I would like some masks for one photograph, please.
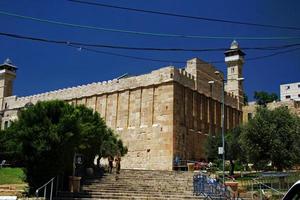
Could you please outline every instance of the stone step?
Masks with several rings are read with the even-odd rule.
[[[64,192],[66,193],[60,193],[59,196],[64,197],[72,197],[95,196],[101,196],[105,195],[116,196],[144,196],[159,197],[157,196],[163,197],[161,196],[168,197],[172,197],[177,196],[175,197],[183,196],[181,197],[189,196],[193,196],[193,194],[192,193],[188,194],[184,194],[176,193],[175,194],[171,193],[154,193],[156,192],[149,193],[131,192],[121,192],[117,193],[108,191],[110,192],[96,192],[90,193],[86,192],[72,193]]]
[[[98,187],[96,188],[105,187],[124,187],[128,186],[139,187],[158,187],[156,186],[163,187],[178,188],[182,188],[191,187],[194,185],[190,184],[192,185],[182,184],[183,185],[177,184],[146,184],[148,183],[139,184],[121,183],[102,183],[98,184],[94,184],[84,185],[84,187]]]
[[[138,180],[140,181],[129,180],[119,179],[118,177],[117,181],[115,177],[114,179],[109,180],[105,180],[89,182],[84,182],[85,185],[97,184],[112,183],[126,183],[135,184],[137,185],[142,183],[145,184],[158,184],[156,183],[163,184],[181,184],[192,185],[193,183],[194,182],[186,181],[180,181],[162,180],[150,180],[152,181],[146,180]]]
[[[152,182],[154,183],[144,182],[140,183],[124,182],[115,181],[113,182],[107,182],[91,184],[84,184],[84,186],[89,187],[93,186],[100,187],[105,187],[122,186],[120,187],[130,185],[136,187],[153,187],[158,186],[163,187],[167,186],[168,187],[183,187],[181,188],[189,187],[193,187],[193,184],[179,183],[167,183],[169,182],[163,183],[158,183]]]
[[[103,188],[99,189],[91,188],[93,189],[87,188],[88,189],[84,188],[82,191],[84,192],[85,191],[93,192],[94,190],[95,192],[98,191],[129,191],[146,192],[162,192],[179,193],[188,192],[192,192],[193,190],[189,188],[185,189],[177,189],[177,190],[166,188],[151,188],[147,189],[137,188],[132,188],[129,187],[125,188],[113,188],[115,189],[107,188]]]
[[[152,177],[147,178],[143,177],[128,177],[118,176],[118,179],[121,180],[129,180],[136,179],[136,181],[179,181],[179,182],[183,181],[192,182],[193,178],[194,177],[178,178],[166,178],[160,177],[156,178]],[[104,177],[100,179],[88,179],[84,181],[87,183],[93,183],[98,181],[109,180],[113,180],[117,177],[116,176],[113,176],[109,177]]]
[[[112,191],[112,192],[116,191],[121,191],[126,192],[124,191],[137,192],[148,192],[169,193],[192,193],[193,191],[192,189],[188,189],[184,190],[185,189],[180,190],[176,190],[164,189],[165,190],[159,189],[143,189],[137,188],[139,189],[133,188],[117,188],[113,189],[109,188],[104,188],[100,189],[83,189],[82,192],[87,192],[108,191]]]
[[[128,188],[97,188],[99,189],[94,188],[90,189],[91,188],[84,188],[80,191],[85,192],[89,192],[106,191],[127,191],[146,192],[163,192],[176,193],[191,192],[194,190],[190,188],[180,190],[176,190],[167,188],[163,189],[159,188],[150,188],[146,189],[140,188],[126,187]]]
[[[85,194],[67,195],[62,195],[58,197],[61,198],[89,198],[96,199],[94,198],[101,199],[106,198],[111,199],[115,198],[126,199],[131,199],[129,198],[136,199],[146,199],[144,198],[153,199],[198,199],[203,197],[198,197],[191,195],[162,195],[158,194],[154,195],[140,194],[136,193],[130,194],[122,194],[102,193],[100,194]]]
[[[146,183],[150,184],[157,183],[163,183],[176,184],[180,183],[181,184],[193,184],[193,182],[192,181],[184,180],[179,180],[181,181],[175,180],[154,180],[156,179],[150,180],[146,180],[148,179],[142,180],[135,180],[137,181],[130,179],[117,178],[113,177],[115,178],[99,180],[89,181],[84,181],[84,184],[89,185],[87,184],[108,183],[116,183],[120,182],[129,183],[138,183],[136,184],[142,183]]]
[[[161,190],[173,192],[180,191],[181,193],[182,189],[184,191],[191,191],[194,189],[189,187],[183,188],[177,188],[163,187],[165,188],[159,187],[135,187],[131,186],[117,187],[96,187],[92,186],[94,187],[82,187],[82,190],[92,191],[105,190],[129,190],[146,191],[157,191]]]
[[[135,197],[113,196],[106,196],[108,197],[103,196],[100,198],[81,198],[75,197],[71,198],[67,197],[58,197],[53,199],[56,200],[99,200],[97,199],[106,200],[118,199],[123,200],[162,200],[162,198],[160,197]],[[205,199],[205,197],[198,197],[195,196],[191,197],[183,197],[177,198],[165,198],[168,200],[174,200],[191,199]]]
[[[130,191],[126,190],[128,191],[119,191],[115,190],[117,191],[109,190],[101,190],[97,191],[81,191],[84,193],[94,194],[103,193],[111,193],[118,194],[122,193],[131,194],[143,194],[141,193],[149,195],[152,194],[158,194],[175,195],[192,195],[193,193],[193,191],[178,192],[176,193],[167,191],[165,192],[148,191],[138,191],[134,190]]]

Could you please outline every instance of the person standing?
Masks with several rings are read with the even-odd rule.
[[[120,174],[120,170],[121,166],[120,161],[121,163],[121,159],[120,155],[117,155],[115,159],[116,167],[116,173],[119,174]]]

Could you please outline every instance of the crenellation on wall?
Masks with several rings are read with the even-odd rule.
[[[50,100],[57,99],[68,100],[76,98],[80,98],[94,95],[95,93],[100,94],[107,93],[140,87],[144,87],[165,82],[174,81],[178,82],[192,89],[196,88],[195,87],[195,77],[183,69],[177,69],[174,67],[171,66],[155,70],[148,74],[137,76],[127,78],[118,80],[116,79],[95,83],[66,88],[29,96],[22,97],[18,97],[14,100],[5,98],[4,101],[8,103],[11,107],[16,108],[23,107],[26,103],[31,102],[36,102],[40,100]]]

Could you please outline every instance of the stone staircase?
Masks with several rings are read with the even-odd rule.
[[[205,199],[202,197],[193,196],[193,177],[194,173],[190,172],[164,171],[155,171],[133,170],[121,170],[121,173],[117,176],[114,174],[107,174],[101,178],[90,178],[85,180],[79,193],[60,192],[56,199],[65,200],[78,199],[82,200],[89,199],[125,199],[123,200],[136,199],[161,200],[167,199],[170,200],[193,199]]]
[[[27,185],[28,184],[7,184],[5,185],[0,185],[0,196],[18,196],[18,197],[22,196],[26,189]]]

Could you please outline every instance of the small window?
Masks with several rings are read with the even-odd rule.
[[[5,121],[4,124],[4,129],[7,129],[8,127],[8,121]]]
[[[300,94],[298,94],[299,99],[300,98]]]
[[[298,84],[298,88],[300,88],[300,84]]]
[[[234,71],[234,67],[231,68],[231,73],[234,73],[235,69]]]
[[[286,90],[289,90],[290,88],[290,86],[286,86]]]
[[[292,97],[290,95],[286,95],[286,99],[290,99]]]
[[[248,121],[252,119],[253,117],[253,113],[248,113]]]

